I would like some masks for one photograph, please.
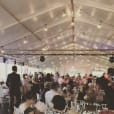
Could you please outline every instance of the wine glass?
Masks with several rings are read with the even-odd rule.
[[[102,110],[107,110],[108,108],[107,109],[107,104],[101,104],[102,108]]]
[[[96,104],[96,108],[97,106],[96,110],[97,114],[102,111],[102,107],[101,104]]]

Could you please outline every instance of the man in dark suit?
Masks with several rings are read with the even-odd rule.
[[[104,94],[104,99],[103,103],[108,104],[108,108],[114,110],[114,100],[113,102],[114,95],[114,91],[112,87],[113,86],[108,85],[110,84],[110,80],[108,79],[110,79],[110,75],[105,73],[104,73],[102,77],[98,78],[97,78],[96,82],[100,87],[103,91],[104,89],[105,95]]]
[[[10,108],[11,114],[13,113],[14,109],[14,104],[17,108],[18,107],[21,101],[21,89],[20,91],[21,87],[22,83],[21,85],[20,75],[18,74],[17,73],[17,66],[13,66],[12,69],[13,72],[9,74],[8,75],[6,83],[7,87],[8,85],[10,96]]]

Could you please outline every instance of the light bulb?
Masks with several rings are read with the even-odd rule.
[[[97,26],[98,29],[101,29],[102,27],[101,23],[100,25],[99,23]]]
[[[26,40],[24,40],[23,43],[26,44],[29,42]]]
[[[6,52],[3,50],[1,50],[2,55],[4,53]]]
[[[65,11],[62,15],[62,17],[65,17],[66,15]]]
[[[102,27],[102,20],[100,20],[98,25],[97,26],[98,29],[101,29]]]
[[[46,31],[47,33],[48,30],[45,26],[44,31]]]
[[[48,31],[47,24],[45,24],[44,31],[47,32]]]
[[[73,23],[72,21],[71,26],[74,26],[74,22]]]

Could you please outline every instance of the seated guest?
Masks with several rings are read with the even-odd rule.
[[[53,111],[57,112],[59,114],[59,113],[62,114],[63,114],[63,113],[65,110],[66,102],[63,96],[57,95],[55,95],[52,100],[52,103]]]
[[[37,96],[31,92],[27,92],[27,94],[25,96],[25,101],[18,107],[20,108],[15,110],[15,114],[33,114],[31,113],[35,112],[35,108],[33,108],[33,107],[37,100]]]
[[[63,97],[59,95],[55,95],[52,100],[53,106],[53,108],[61,111],[65,109],[66,103],[66,102],[64,98],[65,97]]]
[[[61,95],[64,97],[67,103],[68,107],[72,106],[71,105],[71,101],[74,99],[75,95],[73,93],[73,89],[72,91],[69,85],[65,86],[64,86],[62,91],[63,91]]]
[[[59,94],[58,91],[58,84],[55,82],[54,81],[51,85],[51,89],[45,93],[45,100],[47,105],[49,106],[54,96]]]
[[[33,108],[30,107],[28,108],[24,111],[24,114],[35,114],[36,110],[37,109]]]
[[[27,108],[24,112],[24,114],[45,114],[42,112],[38,112],[40,111],[35,108],[36,107],[32,108],[34,107],[31,107]]]

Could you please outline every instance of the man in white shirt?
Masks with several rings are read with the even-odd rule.
[[[46,92],[45,97],[46,104],[51,107],[51,102],[53,98],[55,95],[59,95],[58,90],[58,84],[55,82],[53,82],[51,86],[51,89],[50,90]]]

